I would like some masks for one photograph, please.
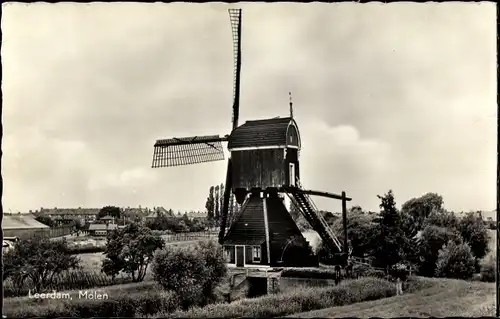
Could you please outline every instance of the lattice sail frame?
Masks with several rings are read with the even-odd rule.
[[[201,136],[178,138],[159,140],[155,142],[153,158],[152,168],[169,167],[224,160],[224,149],[222,143],[227,140],[227,137],[221,137],[217,135],[212,136]]]
[[[233,129],[238,126],[239,110],[240,81],[241,65],[241,27],[242,9],[230,9],[228,10],[230,18],[232,34],[233,42],[233,56],[234,60],[233,79],[233,113],[232,117]]]

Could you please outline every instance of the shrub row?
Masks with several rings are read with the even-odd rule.
[[[86,289],[96,287],[101,287],[127,283],[131,281],[131,279],[127,277],[118,277],[113,280],[111,277],[99,272],[91,272],[80,270],[61,274],[53,279],[53,282],[46,287],[44,287],[44,291],[51,290],[61,291],[79,289]],[[31,289],[33,293],[34,284],[28,279],[24,282],[22,287],[18,287],[9,279],[3,282],[4,297],[11,297],[24,296],[28,295],[28,291]]]
[[[307,268],[287,268],[282,271],[281,276],[284,277],[305,278],[320,279],[335,279],[335,273],[334,269],[326,268],[321,269]]]
[[[133,283],[89,290],[109,295],[109,299],[101,299],[79,298],[79,291],[73,291],[69,292],[71,299],[28,299],[27,297],[13,298],[8,298],[4,300],[4,313],[9,317],[21,318],[28,317],[58,317],[71,316],[75,317],[110,316],[125,316],[129,317],[134,315],[136,307],[146,313],[150,313],[158,311],[157,305],[160,301],[166,304],[158,309],[168,310],[169,299],[175,303],[175,299],[167,293],[160,293],[160,290],[154,282],[143,282],[141,283]]]
[[[288,268],[283,270],[281,276],[284,277],[304,278],[321,279],[336,279],[335,270],[332,268],[301,268]],[[368,266],[362,265],[357,265],[353,267],[353,275],[355,278],[362,277],[367,277],[386,278],[384,271],[372,268]]]
[[[345,305],[358,302],[378,299],[395,295],[395,286],[387,281],[375,278],[365,278],[356,280],[346,281],[340,285],[331,287],[298,289],[286,294],[269,295],[253,299],[245,299],[230,303],[219,303],[200,308],[192,308],[187,311],[180,311],[178,299],[176,295],[170,292],[165,292],[150,286],[148,290],[132,292],[118,291],[114,293],[109,293],[109,299],[94,300],[73,298],[73,300],[60,299],[41,304],[33,303],[11,309],[7,308],[5,312],[8,317],[24,318],[29,317],[121,317],[144,316],[186,318],[199,318],[216,317],[220,318],[281,316],[294,313],[329,307]]]
[[[230,304],[213,304],[202,308],[194,307],[187,311],[177,311],[173,313],[158,313],[153,316],[157,317],[182,318],[229,318],[248,317],[261,318],[283,316],[296,313],[336,306],[340,306],[359,302],[379,299],[395,295],[395,288],[393,284],[385,280],[374,278],[362,278],[362,279],[346,281],[338,286],[307,288],[295,289],[289,293],[264,296],[259,298],[238,300]]]
[[[96,317],[133,317],[138,312],[148,315],[154,314],[159,311],[168,312],[176,311],[178,305],[177,298],[173,293],[167,292],[148,291],[144,292],[127,293],[121,292],[117,295],[109,296],[110,299],[95,299],[93,300],[84,298],[75,300],[61,299],[40,305],[36,304],[32,304],[27,307],[21,307],[5,311],[8,317],[22,318],[35,317],[79,317],[83,318]]]
[[[69,248],[68,251],[69,254],[74,254],[93,253],[98,253],[106,251],[104,246],[85,246],[81,247],[75,246]]]

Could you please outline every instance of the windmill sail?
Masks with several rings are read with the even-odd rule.
[[[231,25],[233,40],[234,68],[233,106],[232,127],[233,130],[238,127],[239,111],[240,84],[241,64],[241,27],[242,9],[228,9]],[[232,186],[231,165],[231,160],[229,158],[226,176],[226,186],[224,194],[222,211],[220,224],[219,239],[219,243],[222,243],[225,233],[228,214],[228,209]]]
[[[200,136],[177,138],[157,140],[154,146],[154,150],[152,166],[154,168],[177,166],[224,160],[224,154],[222,142],[227,141],[228,137],[227,136],[221,137],[217,135],[211,136]]]
[[[233,108],[233,118],[232,116],[233,130],[238,126],[239,112],[240,85],[241,65],[241,27],[242,9],[228,9],[231,23],[233,42],[234,68]]]

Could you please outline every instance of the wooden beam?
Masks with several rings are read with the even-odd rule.
[[[297,189],[296,191],[300,192],[304,194],[319,196],[324,197],[332,198],[336,199],[343,200],[343,199],[342,195],[334,194],[335,193],[323,192],[319,191],[307,190]],[[345,201],[351,201],[352,199],[353,198],[345,197]]]
[[[263,203],[263,209],[265,229],[266,241],[267,258],[268,264],[271,264],[270,255],[270,238],[268,220],[267,207],[267,203],[266,194],[264,194]],[[262,256],[262,251],[261,253],[261,258]]]
[[[346,195],[344,191],[343,191],[341,196],[342,200],[342,215],[343,221],[344,241],[344,251],[346,255],[347,257],[349,253],[348,243],[347,220]]]

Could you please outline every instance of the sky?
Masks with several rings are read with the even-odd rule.
[[[3,200],[4,211],[25,211],[42,207],[162,206],[176,210],[204,210],[209,187],[225,181],[226,160],[174,168],[151,168],[155,139],[199,135],[226,134],[230,133],[233,77],[232,37],[227,9],[235,6],[243,8],[241,95],[240,121],[288,115],[288,92],[292,92],[295,118],[301,134],[301,180],[304,188],[339,193],[344,190],[353,200],[348,204],[378,212],[380,201],[377,197],[393,189],[398,207],[410,199],[432,191],[442,195],[447,209],[462,211],[495,209],[496,191],[496,130],[497,108],[495,3],[371,3],[303,4],[295,3],[185,4],[95,3],[87,4],[65,3],[2,3],[3,131],[2,151]],[[317,208],[334,211],[341,211],[341,201],[315,197]]]

